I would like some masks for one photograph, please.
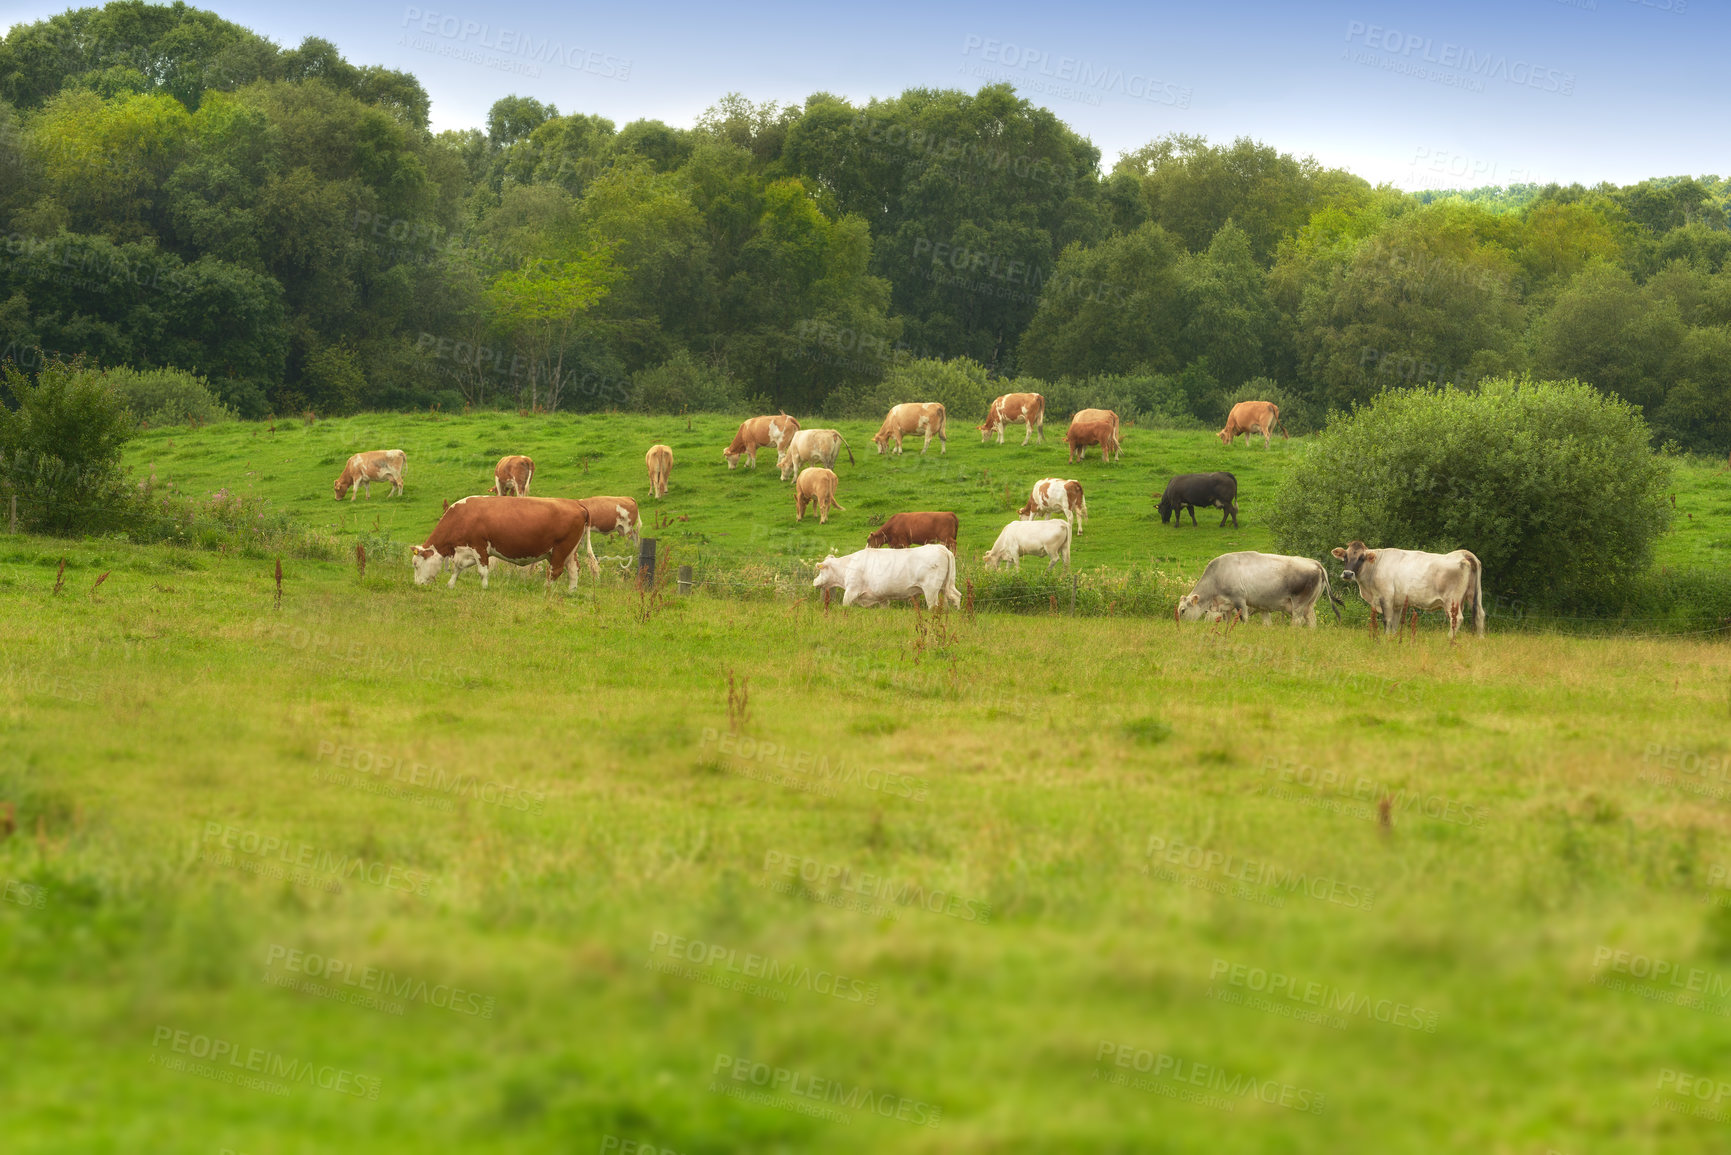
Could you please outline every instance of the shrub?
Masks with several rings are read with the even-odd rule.
[[[1102,374],[1076,379],[1066,377],[1044,388],[1017,385],[1019,390],[1043,392],[1047,398],[1048,419],[1068,420],[1077,411],[1091,407],[1114,410],[1124,422],[1172,428],[1199,428],[1201,424],[1192,411],[1198,399],[1215,395],[1216,384],[1200,361],[1177,374],[1161,374],[1145,371],[1119,375]]]
[[[637,372],[632,378],[632,409],[651,414],[676,414],[684,412],[732,412],[741,401],[739,385],[724,371],[706,364],[693,357],[689,351],[681,349],[660,365]]]
[[[99,373],[87,372],[81,362],[46,362],[35,382],[13,362],[0,365],[0,388],[7,406],[0,410],[0,495],[17,497],[20,520],[28,529],[66,536],[111,528],[124,519],[128,502],[121,462],[121,448],[133,435],[136,423],[118,393]]]
[[[143,370],[120,367],[104,371],[92,370],[86,371],[102,377],[121,399],[139,424],[154,427],[187,424],[201,424],[235,420],[236,414],[220,401],[205,378],[169,367]]]
[[[1649,449],[1647,426],[1633,406],[1576,381],[1543,382],[1508,377],[1486,380],[1472,391],[1434,386],[1387,392],[1335,420],[1307,446],[1275,494],[1270,519],[1279,549],[1324,559],[1330,549],[1357,538],[1371,545],[1445,552],[1467,547],[1481,559],[1486,596],[1518,600],[1535,609],[1567,613],[1603,612],[1614,607],[1650,562],[1654,542],[1668,525],[1669,466]]]
[[[950,432],[959,436],[965,422],[974,426],[983,421],[990,401],[1009,389],[1007,383],[990,379],[984,366],[965,357],[948,360],[929,358],[903,360],[893,365],[878,383],[844,395],[839,390],[826,400],[825,411],[829,416],[880,420],[894,404],[909,402],[941,402],[945,407]]]

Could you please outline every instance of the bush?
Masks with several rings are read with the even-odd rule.
[[[950,432],[960,433],[964,422],[971,426],[984,421],[988,405],[1001,393],[1009,391],[1008,383],[990,379],[984,366],[965,357],[953,359],[911,359],[895,363],[878,383],[845,396],[839,390],[828,398],[823,409],[828,416],[881,420],[893,405],[908,402],[939,402],[944,404]]]
[[[1387,392],[1333,422],[1307,446],[1275,495],[1270,518],[1279,549],[1319,559],[1349,541],[1439,552],[1468,548],[1482,560],[1485,597],[1517,600],[1534,609],[1559,613],[1598,613],[1614,609],[1650,563],[1654,542],[1669,524],[1669,465],[1650,450],[1648,429],[1635,407],[1576,381],[1542,382],[1507,377],[1487,380],[1473,391],[1434,386]]]
[[[1123,422],[1172,428],[1200,428],[1202,424],[1193,411],[1198,401],[1214,397],[1217,385],[1202,362],[1196,362],[1178,374],[1161,374],[1143,371],[1120,375],[1097,375],[1076,379],[1066,377],[1051,385],[1040,388],[1018,386],[1018,390],[1043,392],[1047,398],[1047,418],[1067,421],[1077,411],[1088,408],[1112,409]]]
[[[129,503],[121,463],[121,448],[135,433],[135,420],[120,397],[101,374],[87,371],[81,362],[48,361],[35,381],[10,361],[0,366],[0,388],[7,406],[0,413],[0,496],[17,496],[20,522],[30,530],[65,535],[107,530],[124,521]]]
[[[632,378],[632,409],[649,414],[677,414],[687,412],[734,412],[741,402],[739,385],[723,370],[704,364],[683,348],[658,366],[636,372]]]
[[[104,371],[92,370],[87,371],[103,378],[118,395],[140,425],[155,427],[186,424],[203,424],[234,420],[237,415],[220,401],[205,378],[169,367],[143,370],[120,367]]]

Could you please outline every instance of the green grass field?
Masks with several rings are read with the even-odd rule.
[[[1723,640],[1557,637],[1501,631],[1453,646],[1433,626],[1398,644],[1352,629],[1178,628],[1168,619],[822,610],[808,597],[640,596],[617,578],[547,595],[537,579],[416,589],[403,559],[286,560],[280,609],[268,559],[157,546],[16,537],[0,553],[3,752],[0,757],[0,963],[8,979],[0,1105],[7,1152],[662,1151],[1708,1152],[1724,1150],[1731,1085],[1723,1044],[1731,1003],[1731,691]],[[1193,571],[1218,551],[1267,544],[1257,502],[1296,443],[1229,454],[1203,434],[1129,430],[1123,465],[1065,468],[1061,447],[985,449],[957,435],[943,465],[870,458],[869,429],[843,424],[859,463],[840,469],[846,514],[757,544],[757,524],[792,525],[792,498],[770,468],[727,474],[724,421],[375,417],[343,422],[152,431],[131,458],[183,492],[249,491],[352,540],[420,540],[446,498],[483,489],[502,452],[535,455],[539,494],[643,493],[642,448],[662,438],[678,455],[661,540],[698,566],[749,566],[758,549],[858,548],[872,513],[956,507],[973,552],[1008,518],[1001,495],[1044,475],[1081,477],[1093,511],[1077,563]],[[1242,529],[1163,530],[1150,508],[1157,477],[1224,463],[1241,478]],[[1725,558],[1724,479],[1697,465],[1679,486],[1680,527],[1662,547],[1675,565]],[[348,451],[385,445],[410,452],[407,498],[336,505],[328,486]]]

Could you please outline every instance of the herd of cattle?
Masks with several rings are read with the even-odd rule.
[[[448,502],[438,524],[411,556],[416,584],[425,584],[449,567],[451,587],[466,568],[477,568],[485,589],[494,558],[518,565],[549,561],[548,583],[563,572],[575,588],[584,552],[592,573],[599,574],[591,539],[596,532],[638,539],[642,525],[635,500],[615,495],[576,499],[530,497],[535,465],[528,456],[510,455],[497,462],[492,492]],[[842,591],[844,605],[871,606],[923,596],[928,607],[961,604],[955,581],[960,519],[952,512],[901,512],[869,532],[866,549],[816,562],[815,588]],[[1331,552],[1389,632],[1397,630],[1410,611],[1441,610],[1453,639],[1470,611],[1476,633],[1485,632],[1480,562],[1466,549],[1443,555],[1389,548],[1371,550],[1355,540]],[[1216,556],[1174,610],[1174,621],[1234,621],[1286,612],[1293,625],[1317,625],[1316,604],[1325,596],[1338,619],[1339,607],[1324,566],[1316,559],[1243,551]],[[741,460],[754,469],[758,450],[774,448],[782,480],[794,482],[796,521],[814,504],[821,524],[838,510],[836,461],[844,450],[853,465],[853,452],[837,429],[806,429],[784,413],[746,419],[722,454],[729,471]],[[1075,479],[1047,478],[1037,481],[1016,519],[1003,527],[983,561],[994,567],[1036,554],[1069,566],[1072,534],[1080,534],[1089,512],[1082,485]],[[1237,481],[1230,472],[1174,476],[1158,501],[1162,522],[1177,525],[1187,510],[1195,526],[1197,508],[1218,508],[1237,527]],[[935,436],[947,453],[947,415],[941,402],[896,404],[872,439],[878,452],[900,454],[905,437],[921,437],[923,455]],[[334,486],[339,501],[381,480],[401,496],[407,456],[399,449],[353,454]],[[1044,444],[1044,397],[1029,392],[994,399],[979,430],[983,444],[994,434],[1002,445],[1006,425],[1024,424],[1024,447],[1035,437]],[[1072,464],[1096,445],[1107,463],[1123,452],[1119,417],[1110,410],[1083,409],[1074,415],[1065,438]],[[1218,437],[1230,447],[1239,434],[1286,435],[1275,403],[1248,400],[1235,405]],[[673,462],[671,447],[657,443],[644,455],[651,496],[665,497]]]

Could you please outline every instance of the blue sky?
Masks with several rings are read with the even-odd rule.
[[[1627,183],[1654,175],[1731,172],[1725,56],[1731,29],[1722,0],[1516,0],[1501,4],[1252,4],[1066,3],[966,5],[886,3],[867,8],[769,3],[729,12],[712,3],[571,5],[526,0],[427,0],[414,4],[313,0],[292,5],[238,0],[204,5],[287,46],[313,34],[334,41],[349,60],[410,70],[431,93],[435,128],[481,125],[491,101],[512,91],[624,123],[644,116],[686,126],[721,95],[734,89],[755,100],[796,102],[821,89],[861,102],[916,86],[974,88],[1001,76],[1095,142],[1108,170],[1119,153],[1174,130],[1226,141],[1242,134],[1407,189],[1539,180]],[[64,6],[7,1],[0,26],[51,14]]]

